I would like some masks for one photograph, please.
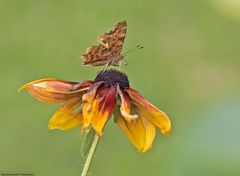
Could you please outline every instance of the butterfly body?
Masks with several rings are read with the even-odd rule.
[[[115,66],[119,65],[119,63],[123,58],[124,57],[121,53],[126,33],[127,29],[127,25],[126,21],[121,21],[116,24],[111,28],[109,32],[103,34],[102,36],[98,37],[98,41],[101,43],[99,45],[90,47],[86,49],[86,54],[83,54],[81,57],[83,61],[83,65],[90,65],[94,66],[111,65]]]

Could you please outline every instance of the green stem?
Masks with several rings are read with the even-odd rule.
[[[94,154],[95,152],[100,138],[99,137],[96,133],[91,147],[85,163],[84,166],[81,176],[87,176],[88,171],[90,166],[93,159]]]

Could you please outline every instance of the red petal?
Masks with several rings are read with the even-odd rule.
[[[114,108],[116,104],[116,86],[114,86],[110,87],[110,88],[103,84],[99,87],[97,89],[96,95],[92,103],[87,100],[89,99],[85,99],[83,109],[83,128],[85,128],[91,123],[92,126],[98,134],[100,136],[102,135],[102,131],[107,121],[111,116],[113,112]],[[90,95],[88,94],[92,94],[92,92],[88,92],[86,96],[85,94],[84,97]],[[91,108],[89,110],[89,106],[90,104]]]

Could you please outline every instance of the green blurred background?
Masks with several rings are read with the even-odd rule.
[[[240,67],[240,0],[224,0],[172,0],[168,1],[164,0],[132,1],[127,0],[115,1],[70,0],[54,1],[44,0],[40,1],[24,0],[0,0],[0,75],[1,79],[0,94],[1,99],[0,108],[0,173],[31,173],[42,176],[49,175],[53,176],[80,175],[84,161],[80,156],[80,150],[83,137],[78,128],[67,132],[57,131],[49,131],[47,127],[48,121],[54,112],[59,106],[41,103],[34,99],[26,92],[18,94],[17,89],[26,82],[46,77],[52,77],[75,81],[93,79],[101,67],[95,68],[82,66],[79,57],[87,47],[97,43],[96,38],[110,28],[116,22],[123,19],[128,21],[128,30],[124,47],[125,51],[134,47],[139,44],[145,46],[144,50],[129,54],[127,60],[129,65],[121,67],[128,75],[132,87],[140,91],[144,97],[169,114],[173,127],[172,133],[166,138],[158,132],[152,149],[144,154],[138,153],[129,142],[127,138],[112,120],[107,124],[90,172],[94,176],[118,176],[122,175],[131,176],[150,176],[223,175],[240,175]]]

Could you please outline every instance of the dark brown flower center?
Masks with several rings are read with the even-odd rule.
[[[127,75],[125,73],[118,71],[114,69],[112,69],[108,70],[100,71],[97,75],[95,79],[96,82],[103,82],[109,86],[110,86],[114,85],[119,84],[120,88],[123,89],[126,87],[130,87]]]

